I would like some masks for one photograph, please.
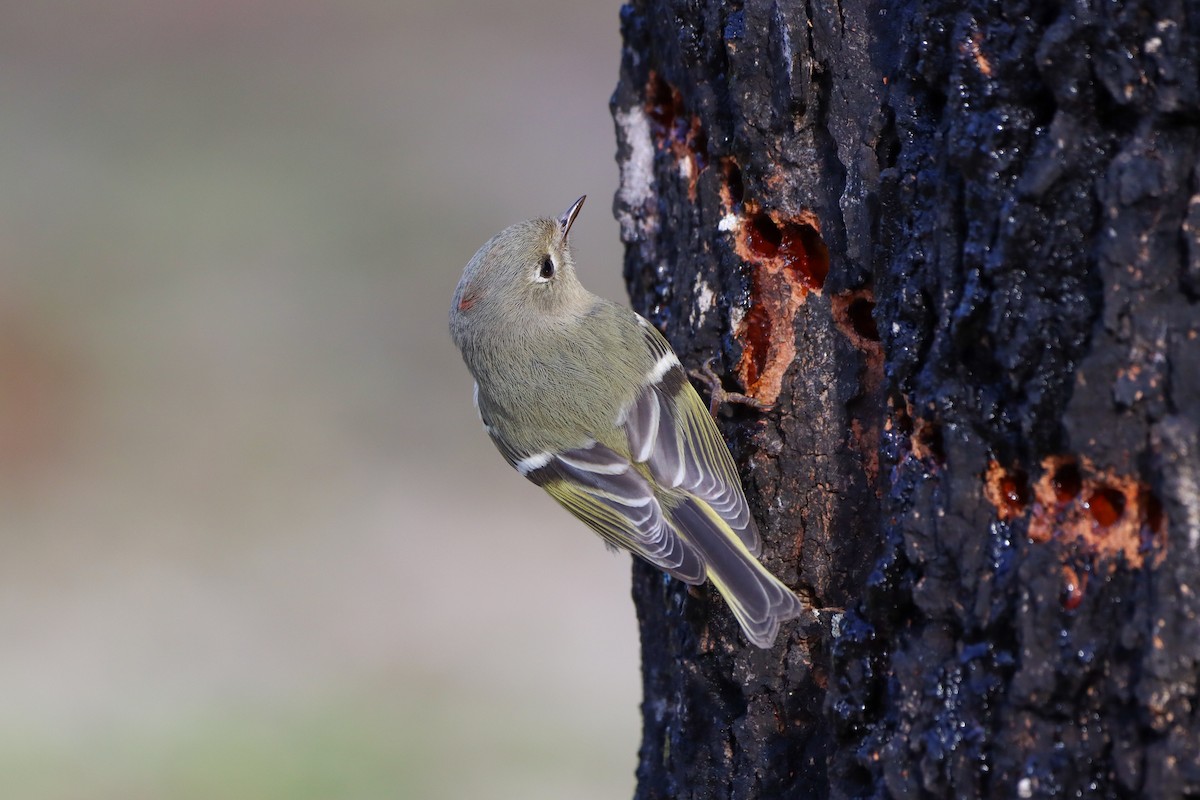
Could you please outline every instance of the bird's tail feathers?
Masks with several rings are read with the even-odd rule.
[[[758,647],[769,648],[774,642],[781,622],[801,615],[806,609],[805,604],[784,584],[761,565],[738,536],[705,502],[687,495],[670,513],[681,534],[699,549],[706,561],[708,576],[723,596],[749,640]]]

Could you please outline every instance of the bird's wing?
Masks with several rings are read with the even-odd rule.
[[[757,556],[761,546],[759,534],[750,513],[733,460],[708,410],[690,383],[677,357],[660,333],[639,317],[654,365],[647,373],[642,388],[619,421],[626,433],[632,460],[645,464],[659,487],[685,492],[704,501],[729,525],[753,555]]]
[[[664,513],[651,485],[624,456],[598,442],[587,446],[559,453],[540,453],[517,461],[515,467],[526,477],[543,488],[557,501],[611,544],[631,551],[682,581],[692,584],[702,583],[706,576],[707,566],[703,557],[694,545],[680,537]]]
[[[527,453],[513,446],[491,422],[477,395],[476,402],[485,430],[505,459],[524,476],[547,491],[554,499],[596,532],[611,545],[629,550],[686,583],[699,584],[706,579],[706,563],[695,546],[681,538],[665,515],[650,483],[631,463],[627,457],[598,442],[590,441],[580,447],[558,452]]]

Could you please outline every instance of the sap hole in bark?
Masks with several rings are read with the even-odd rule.
[[[816,228],[803,224],[787,224],[782,228],[783,238],[780,251],[785,263],[785,268],[798,273],[814,288],[818,290],[822,288],[829,271],[829,256],[828,249]]]
[[[655,134],[660,138],[669,137],[682,109],[682,97],[678,89],[674,88],[657,72],[651,71],[646,91],[646,112],[651,119]]]
[[[1070,565],[1063,565],[1063,572],[1064,582],[1061,602],[1066,610],[1072,611],[1078,608],[1082,602],[1088,584],[1088,573],[1077,569]]]
[[[998,516],[1001,520],[1011,520],[1023,515],[1029,502],[1031,492],[1026,471],[1016,468],[1009,470],[1004,468],[997,462],[993,460],[989,462],[985,478],[984,495],[995,508]]]
[[[1125,504],[1125,498],[1122,493],[1111,487],[1101,485],[1083,503],[1084,507],[1088,510],[1096,524],[1101,528],[1109,528],[1118,521],[1124,512]]]
[[[768,312],[762,304],[755,304],[747,309],[741,323],[741,338],[744,349],[743,360],[744,366],[743,383],[749,388],[755,385],[766,368],[769,353],[771,322]]]
[[[1027,475],[1023,470],[1014,470],[1003,477],[1000,482],[1000,496],[1002,501],[1014,516],[1022,514],[1029,500],[1029,491]]]
[[[728,188],[728,196],[735,212],[742,203],[744,198],[744,184],[741,169],[733,158],[723,158],[722,163],[722,170],[725,184]]]
[[[746,238],[747,244],[752,253],[762,259],[773,259],[778,253],[783,239],[783,235],[780,229],[766,213],[757,213],[751,219]]]
[[[928,419],[919,418],[915,421],[912,452],[920,459],[930,458],[939,463],[944,463],[945,457],[943,433],[941,425]]]
[[[893,402],[895,423],[900,434],[906,437],[910,437],[913,432],[913,419],[906,405],[902,402]]]
[[[818,231],[809,224],[790,222],[777,223],[767,213],[759,212],[750,217],[746,232],[746,246],[754,257],[763,261],[768,261],[778,258],[791,278],[801,280],[803,284],[813,289],[820,290],[829,271],[829,259],[828,250]],[[874,339],[878,340],[877,330]]]
[[[1068,462],[1059,466],[1052,477],[1052,484],[1057,502],[1064,505],[1075,499],[1081,490],[1082,481],[1078,465],[1072,462]]]
[[[848,309],[848,316],[855,331],[862,337],[870,341],[878,342],[880,338],[877,326],[873,317],[874,303],[868,299],[860,297],[852,301]]]

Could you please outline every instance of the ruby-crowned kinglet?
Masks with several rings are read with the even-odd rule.
[[[756,561],[761,544],[731,456],[715,424],[664,337],[639,314],[589,293],[577,279],[567,235],[585,199],[581,197],[558,219],[540,218],[513,225],[490,239],[468,263],[454,295],[450,313],[450,332],[475,380],[475,402],[487,433],[509,463],[612,545],[627,549],[687,584],[700,584],[709,577],[725,598],[749,640],[761,648],[771,647],[781,621],[800,615],[806,608],[795,594]]]

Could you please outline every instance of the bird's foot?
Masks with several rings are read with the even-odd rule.
[[[750,396],[741,393],[727,391],[723,386],[720,378],[711,367],[714,359],[710,358],[704,362],[700,368],[689,370],[688,375],[706,386],[709,394],[709,409],[712,416],[716,418],[721,407],[731,403],[748,406],[759,411],[765,411],[770,409],[771,405]]]

